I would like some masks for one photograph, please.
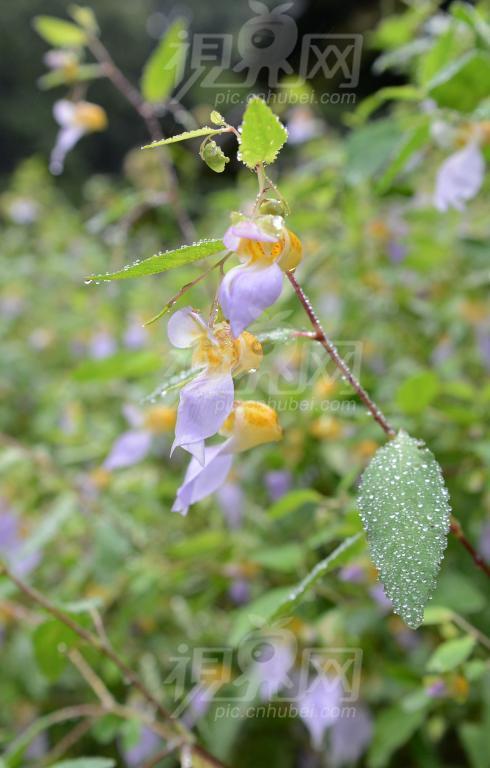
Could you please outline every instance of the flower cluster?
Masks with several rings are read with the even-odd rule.
[[[262,359],[262,348],[258,339],[245,329],[279,298],[282,288],[284,272],[295,268],[302,258],[302,247],[298,237],[285,227],[281,202],[270,200],[261,204],[257,216],[249,219],[237,213],[225,234],[224,243],[228,251],[236,253],[242,263],[227,272],[220,285],[218,295],[222,317],[216,322],[213,315],[207,323],[200,313],[189,307],[175,312],[168,323],[168,337],[173,347],[192,349],[192,367],[200,372],[181,389],[172,453],[178,446],[191,454],[192,458],[173,506],[174,511],[186,514],[190,505],[219,489],[224,484],[232,466],[233,455],[264,443],[280,440],[282,435],[276,412],[265,403],[235,400],[234,377],[258,369]],[[226,437],[221,443],[206,445],[206,440],[216,435]]]

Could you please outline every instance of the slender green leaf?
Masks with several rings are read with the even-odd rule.
[[[260,163],[269,164],[274,162],[278,153],[287,140],[287,131],[277,117],[262,99],[255,97],[249,101],[243,119],[241,135],[239,157],[247,167],[254,168]]]
[[[158,253],[142,261],[137,261],[113,273],[108,273],[90,276],[87,280],[93,282],[119,280],[158,274],[177,267],[197,261],[225,250],[223,240],[213,239],[215,240],[204,240],[191,245],[186,245],[174,250]]]
[[[291,587],[289,592],[277,607],[271,618],[276,619],[284,615],[291,613],[303,599],[306,593],[321,579],[328,573],[334,569],[343,565],[361,552],[364,546],[364,542],[361,532],[343,541],[331,554],[317,564],[309,574],[298,584]]]
[[[279,587],[268,591],[252,602],[237,611],[235,617],[229,640],[230,644],[235,645],[239,643],[248,632],[273,620],[278,606],[282,604],[287,597],[289,588]]]
[[[76,759],[59,762],[51,765],[51,768],[113,768],[116,764],[114,760],[110,758],[100,757],[82,757]]]
[[[481,100],[487,97],[490,92],[490,54],[484,51],[473,51],[452,62],[432,79],[427,86],[428,94],[436,101],[439,106],[452,108],[462,112],[470,111],[476,108]]]
[[[87,359],[80,363],[74,370],[72,374],[73,379],[80,382],[101,381],[107,381],[112,379],[135,378],[159,370],[162,366],[161,358],[154,352],[144,350],[137,352],[123,351],[102,359]]]
[[[205,126],[201,128],[185,132],[168,138],[153,142],[150,144],[142,146],[142,149],[150,149],[166,145],[196,138],[220,134],[226,131],[228,129],[218,128],[212,128],[208,126]]]
[[[86,32],[78,26],[74,24],[55,17],[41,15],[34,17],[33,22],[34,28],[41,37],[52,46],[59,47],[76,47],[83,46],[86,41]]]
[[[186,38],[187,26],[185,20],[177,19],[171,25],[155,50],[151,55],[146,64],[143,72],[141,84],[142,94],[147,101],[154,103],[164,102],[170,95],[182,76],[186,57]]]
[[[434,652],[429,659],[427,665],[427,671],[435,673],[442,673],[450,671],[457,667],[467,659],[471,653],[475,645],[475,639],[470,636],[461,637],[449,640],[441,644]]]
[[[359,508],[368,539],[371,555],[378,569],[387,594],[393,603],[394,609],[411,628],[417,628],[423,621],[424,608],[436,585],[436,577],[446,544],[450,510],[447,493],[439,465],[430,451],[421,442],[400,431],[395,439],[377,451],[364,473],[358,499]]]
[[[407,742],[424,721],[426,717],[425,707],[409,711],[397,705],[383,711],[376,719],[373,738],[368,755],[368,768],[383,768],[388,764],[393,753]]]

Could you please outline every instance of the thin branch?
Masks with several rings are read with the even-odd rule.
[[[172,715],[147,687],[144,683],[111,646],[102,638],[83,627],[41,593],[17,577],[4,563],[0,563],[0,575],[4,574],[28,597],[57,619],[68,627],[85,642],[94,648],[116,665],[125,680],[133,685],[152,706],[163,720],[160,727],[160,735],[168,739],[181,738],[195,753],[200,755],[217,768],[225,768],[224,764],[204,749],[194,743],[194,735],[184,724]],[[119,705],[113,705],[110,710],[116,713],[124,711]],[[107,714],[107,709],[101,706],[100,710]]]
[[[107,49],[97,36],[91,36],[88,40],[88,46],[95,58],[101,66],[104,73],[117,89],[127,100],[144,121],[149,135],[152,141],[160,141],[163,137],[157,113],[153,105],[146,101],[115,63]],[[169,177],[169,197],[182,233],[186,239],[191,240],[195,238],[195,230],[193,224],[181,202],[178,191],[179,185],[177,174],[173,165],[165,153],[161,153],[160,158]]]
[[[347,364],[339,354],[336,348],[326,335],[309,299],[292,272],[286,272],[287,276],[307,315],[314,329],[314,334],[303,334],[299,332],[294,335],[303,335],[322,344],[330,357],[365,405],[376,421],[390,439],[396,434],[396,430],[388,421],[382,412],[350,370]],[[472,558],[477,567],[490,577],[490,567],[477,552],[471,543],[466,539],[460,523],[453,516],[450,528],[452,534],[460,541]]]
[[[112,709],[115,704],[114,698],[101,679],[94,671],[86,661],[82,654],[78,650],[72,649],[67,654],[70,660],[77,669],[93,691],[99,700],[102,706],[106,709]]]
[[[480,555],[466,537],[458,520],[452,515],[450,528],[451,532],[465,548],[472,558],[475,565],[489,577],[490,577],[490,567]]]
[[[61,757],[68,752],[68,750],[82,739],[85,734],[89,731],[93,724],[94,718],[89,718],[78,723],[56,744],[54,748],[47,753],[41,760],[40,766],[47,766],[51,765]]]
[[[347,364],[341,357],[336,348],[326,335],[309,299],[304,292],[292,272],[286,272],[287,276],[306,313],[308,316],[315,332],[315,338],[325,349],[336,366],[352,387],[374,418],[384,431],[390,438],[395,436],[396,432],[395,428],[390,424],[384,415],[352,373]]]
[[[171,743],[148,759],[140,768],[155,768],[158,764],[161,761],[172,754],[183,745],[182,741],[176,741]]]

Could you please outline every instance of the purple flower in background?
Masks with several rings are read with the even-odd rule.
[[[216,445],[204,447],[204,459],[202,463],[194,456],[191,460],[182,484],[178,490],[172,510],[186,516],[189,506],[213,493],[224,484],[232,466],[233,455],[263,443],[277,441],[282,438],[282,432],[275,410],[264,404],[254,401],[236,401],[233,410],[222,426],[220,432],[228,440]]]
[[[273,471],[270,471],[265,474],[265,485],[270,498],[273,503],[283,497],[291,489],[292,483],[292,474],[287,470],[277,470]]]
[[[140,768],[144,761],[149,760],[162,746],[162,741],[154,732],[143,725],[137,743],[128,749],[124,750],[124,758],[128,768]]]
[[[112,447],[109,455],[104,462],[104,468],[110,471],[131,466],[143,460],[148,454],[150,450],[152,441],[152,434],[143,430],[138,431],[134,430],[129,430],[121,435],[115,442]]]
[[[250,584],[244,579],[234,579],[229,588],[228,593],[230,598],[235,605],[243,605],[249,602],[250,598]]]
[[[444,212],[451,208],[461,211],[464,210],[466,202],[476,196],[483,182],[485,170],[485,160],[477,143],[472,142],[445,160],[438,171],[434,199],[434,203],[437,209]]]
[[[356,584],[363,583],[365,579],[365,574],[364,570],[361,565],[355,564],[342,567],[339,573],[339,579],[346,583],[352,583]]]
[[[403,243],[398,240],[390,239],[388,243],[388,252],[391,263],[397,264],[401,263],[406,257],[407,253],[407,246]]]
[[[480,533],[479,543],[478,550],[483,557],[486,561],[490,562],[490,520],[483,523]]]
[[[322,121],[315,118],[314,114],[309,108],[301,107],[296,107],[291,112],[287,123],[288,137],[289,144],[299,144],[304,143],[316,137],[321,134],[323,125]]]
[[[107,124],[107,117],[103,108],[98,105],[84,101],[73,102],[65,99],[56,101],[53,107],[53,114],[60,127],[56,142],[51,154],[50,165],[50,172],[56,175],[62,173],[66,155],[85,134],[104,130]]]
[[[0,501],[0,556],[4,558],[8,565],[16,575],[22,578],[28,575],[39,563],[41,556],[39,552],[30,550],[21,538],[19,520],[15,514],[11,511],[6,503]]]
[[[444,680],[437,680],[429,685],[426,689],[426,694],[431,698],[435,699],[440,698],[444,696],[446,692],[446,686]]]
[[[117,343],[113,336],[106,331],[100,331],[93,336],[89,345],[89,354],[92,359],[97,360],[101,360],[112,356],[117,350]]]
[[[148,336],[147,330],[138,321],[133,321],[127,327],[123,337],[124,346],[129,349],[139,349],[144,346],[147,340]]]
[[[268,701],[283,687],[290,681],[289,673],[293,666],[294,662],[294,653],[290,646],[285,644],[284,642],[276,643],[270,641],[265,643],[262,651],[261,658],[254,663],[248,673],[259,679],[258,693],[261,700]]]
[[[309,731],[313,747],[319,751],[322,747],[325,731],[336,721],[339,715],[339,706],[342,695],[342,688],[339,678],[330,679],[323,675],[318,675],[310,684],[308,688],[297,700],[300,716]]]
[[[372,720],[367,709],[361,706],[347,708],[347,717],[341,716],[333,723],[330,735],[330,755],[332,763],[335,768],[356,763],[365,751],[372,738]]]
[[[193,728],[198,721],[206,714],[212,701],[216,684],[205,686],[202,684],[198,684],[189,692],[187,699],[189,702],[188,706],[181,719],[188,728]]]
[[[388,596],[386,595],[384,587],[382,583],[378,582],[369,589],[369,593],[383,614],[386,614],[392,611],[392,602]]]
[[[217,491],[217,499],[222,511],[228,526],[232,530],[237,530],[241,527],[244,508],[244,495],[241,487],[237,483],[227,482]]]
[[[237,337],[269,307],[277,301],[282,290],[284,271],[295,268],[302,258],[302,246],[298,238],[285,227],[283,217],[267,215],[253,220],[242,220],[231,225],[224,235],[224,241],[227,248],[236,252],[244,263],[229,270],[223,279],[219,292],[219,300],[224,313],[230,323],[233,336]]]
[[[477,331],[477,342],[481,360],[483,364],[487,371],[490,371],[490,329],[487,324],[486,328],[485,326],[480,326]]]

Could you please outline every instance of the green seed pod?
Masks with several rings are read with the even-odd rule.
[[[224,171],[226,165],[229,161],[229,159],[223,152],[214,140],[203,142],[200,149],[200,155],[203,161],[215,172],[220,173]]]
[[[284,204],[280,201],[275,199],[269,199],[262,202],[259,209],[260,213],[264,215],[283,216],[285,215],[285,208]]]

